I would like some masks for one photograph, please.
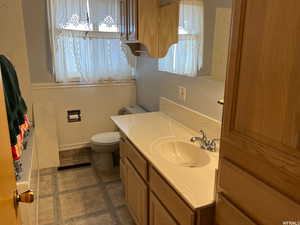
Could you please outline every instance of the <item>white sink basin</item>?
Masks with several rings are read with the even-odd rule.
[[[171,140],[161,140],[155,143],[152,147],[152,151],[166,160],[173,164],[185,167],[202,167],[208,164],[211,160],[208,154],[209,153],[202,149],[200,147],[188,142],[179,140],[175,140],[169,139]]]

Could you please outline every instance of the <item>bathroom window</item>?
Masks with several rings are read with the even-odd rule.
[[[181,0],[180,7],[179,32],[179,42],[171,47],[165,57],[159,60],[159,70],[162,71],[189,76],[197,76],[199,70],[201,69],[203,61],[203,25],[204,15],[203,4],[202,0]]]
[[[92,83],[101,81],[112,80],[127,80],[133,78],[135,63],[135,57],[123,49],[120,39],[119,26],[119,7],[118,0],[48,0],[48,9],[51,45],[53,70],[57,82],[69,82],[76,81]]]

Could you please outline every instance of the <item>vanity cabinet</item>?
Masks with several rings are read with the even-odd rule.
[[[150,208],[149,215],[149,225],[177,225],[177,223],[171,216],[164,207],[154,195],[153,193],[150,193],[150,200],[149,204]]]
[[[139,156],[136,156],[132,148],[133,147],[126,139],[122,137],[120,143],[120,173],[124,188],[125,196],[126,201],[128,209],[134,220],[136,224],[141,225],[148,225],[148,185],[144,180],[141,175],[142,169],[138,170],[135,168],[143,168],[138,165],[144,165],[139,160]]]
[[[181,225],[188,225],[195,224],[195,211],[192,210],[181,198],[169,185],[157,171],[152,167],[150,169],[150,173],[149,184],[152,192],[156,194],[156,195],[161,201],[164,206],[168,208],[168,210],[172,215],[179,223]]]
[[[121,177],[124,187],[126,201],[129,211],[137,225],[212,225],[213,223],[214,204],[198,209],[192,209],[171,186],[164,178],[151,164],[131,142],[130,142],[123,133],[120,143],[120,170]]]
[[[120,176],[121,180],[125,186],[126,183],[126,170],[125,172],[126,168],[125,161],[124,163],[121,159],[120,164]],[[126,187],[123,188],[126,190]]]
[[[128,45],[134,55],[139,56],[141,51],[147,51],[150,57],[161,58],[165,56],[168,50],[171,45],[178,42],[179,9],[179,1],[169,1],[161,5],[159,0],[119,0],[120,8],[120,15],[121,21],[120,29],[122,42]]]
[[[125,161],[126,173],[126,198],[128,208],[136,224],[141,225],[147,225],[148,215],[148,188],[146,184],[135,169],[131,163],[127,160]]]

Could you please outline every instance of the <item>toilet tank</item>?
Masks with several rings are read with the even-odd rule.
[[[119,115],[133,114],[144,113],[146,112],[143,108],[137,105],[129,105],[131,106],[124,107],[119,111]]]

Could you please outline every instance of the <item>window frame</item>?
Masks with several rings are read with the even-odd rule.
[[[59,10],[52,7],[51,0],[49,0],[47,4],[48,8],[48,12],[50,36],[52,59],[52,71],[54,79],[56,83],[65,83],[88,84],[94,83],[121,82],[129,82],[135,80],[135,68],[133,64],[128,63],[128,74],[120,67],[120,75],[118,75],[118,70],[112,74],[108,72],[107,76],[101,76],[102,71],[99,73],[100,77],[96,76],[90,79],[95,79],[94,81],[84,80],[84,76],[80,74],[80,70],[76,71],[76,68],[70,70],[66,69],[66,75],[63,77],[64,71],[61,76],[56,74],[61,74],[59,67],[56,57],[60,57],[59,56],[57,51],[65,51],[63,50],[58,50],[56,44],[57,46],[57,41],[60,37],[62,38],[70,36],[76,38],[85,38],[103,40],[111,40],[120,41],[120,36],[121,36],[119,24],[119,19],[114,17],[115,13],[111,15],[114,20],[111,24],[117,28],[113,28],[117,31],[112,32],[100,30],[100,25],[105,24],[102,20],[101,24],[91,23],[90,17],[92,16],[90,8],[90,0],[86,0],[87,4],[87,9],[86,18],[82,17],[80,22],[84,25],[86,21],[87,26],[91,30],[85,29],[72,29],[68,28],[68,22],[65,22],[65,26],[55,25],[54,21],[58,21],[55,10]],[[114,53],[118,55],[120,53]],[[64,53],[67,55],[69,53]],[[72,21],[69,22],[72,24]]]

